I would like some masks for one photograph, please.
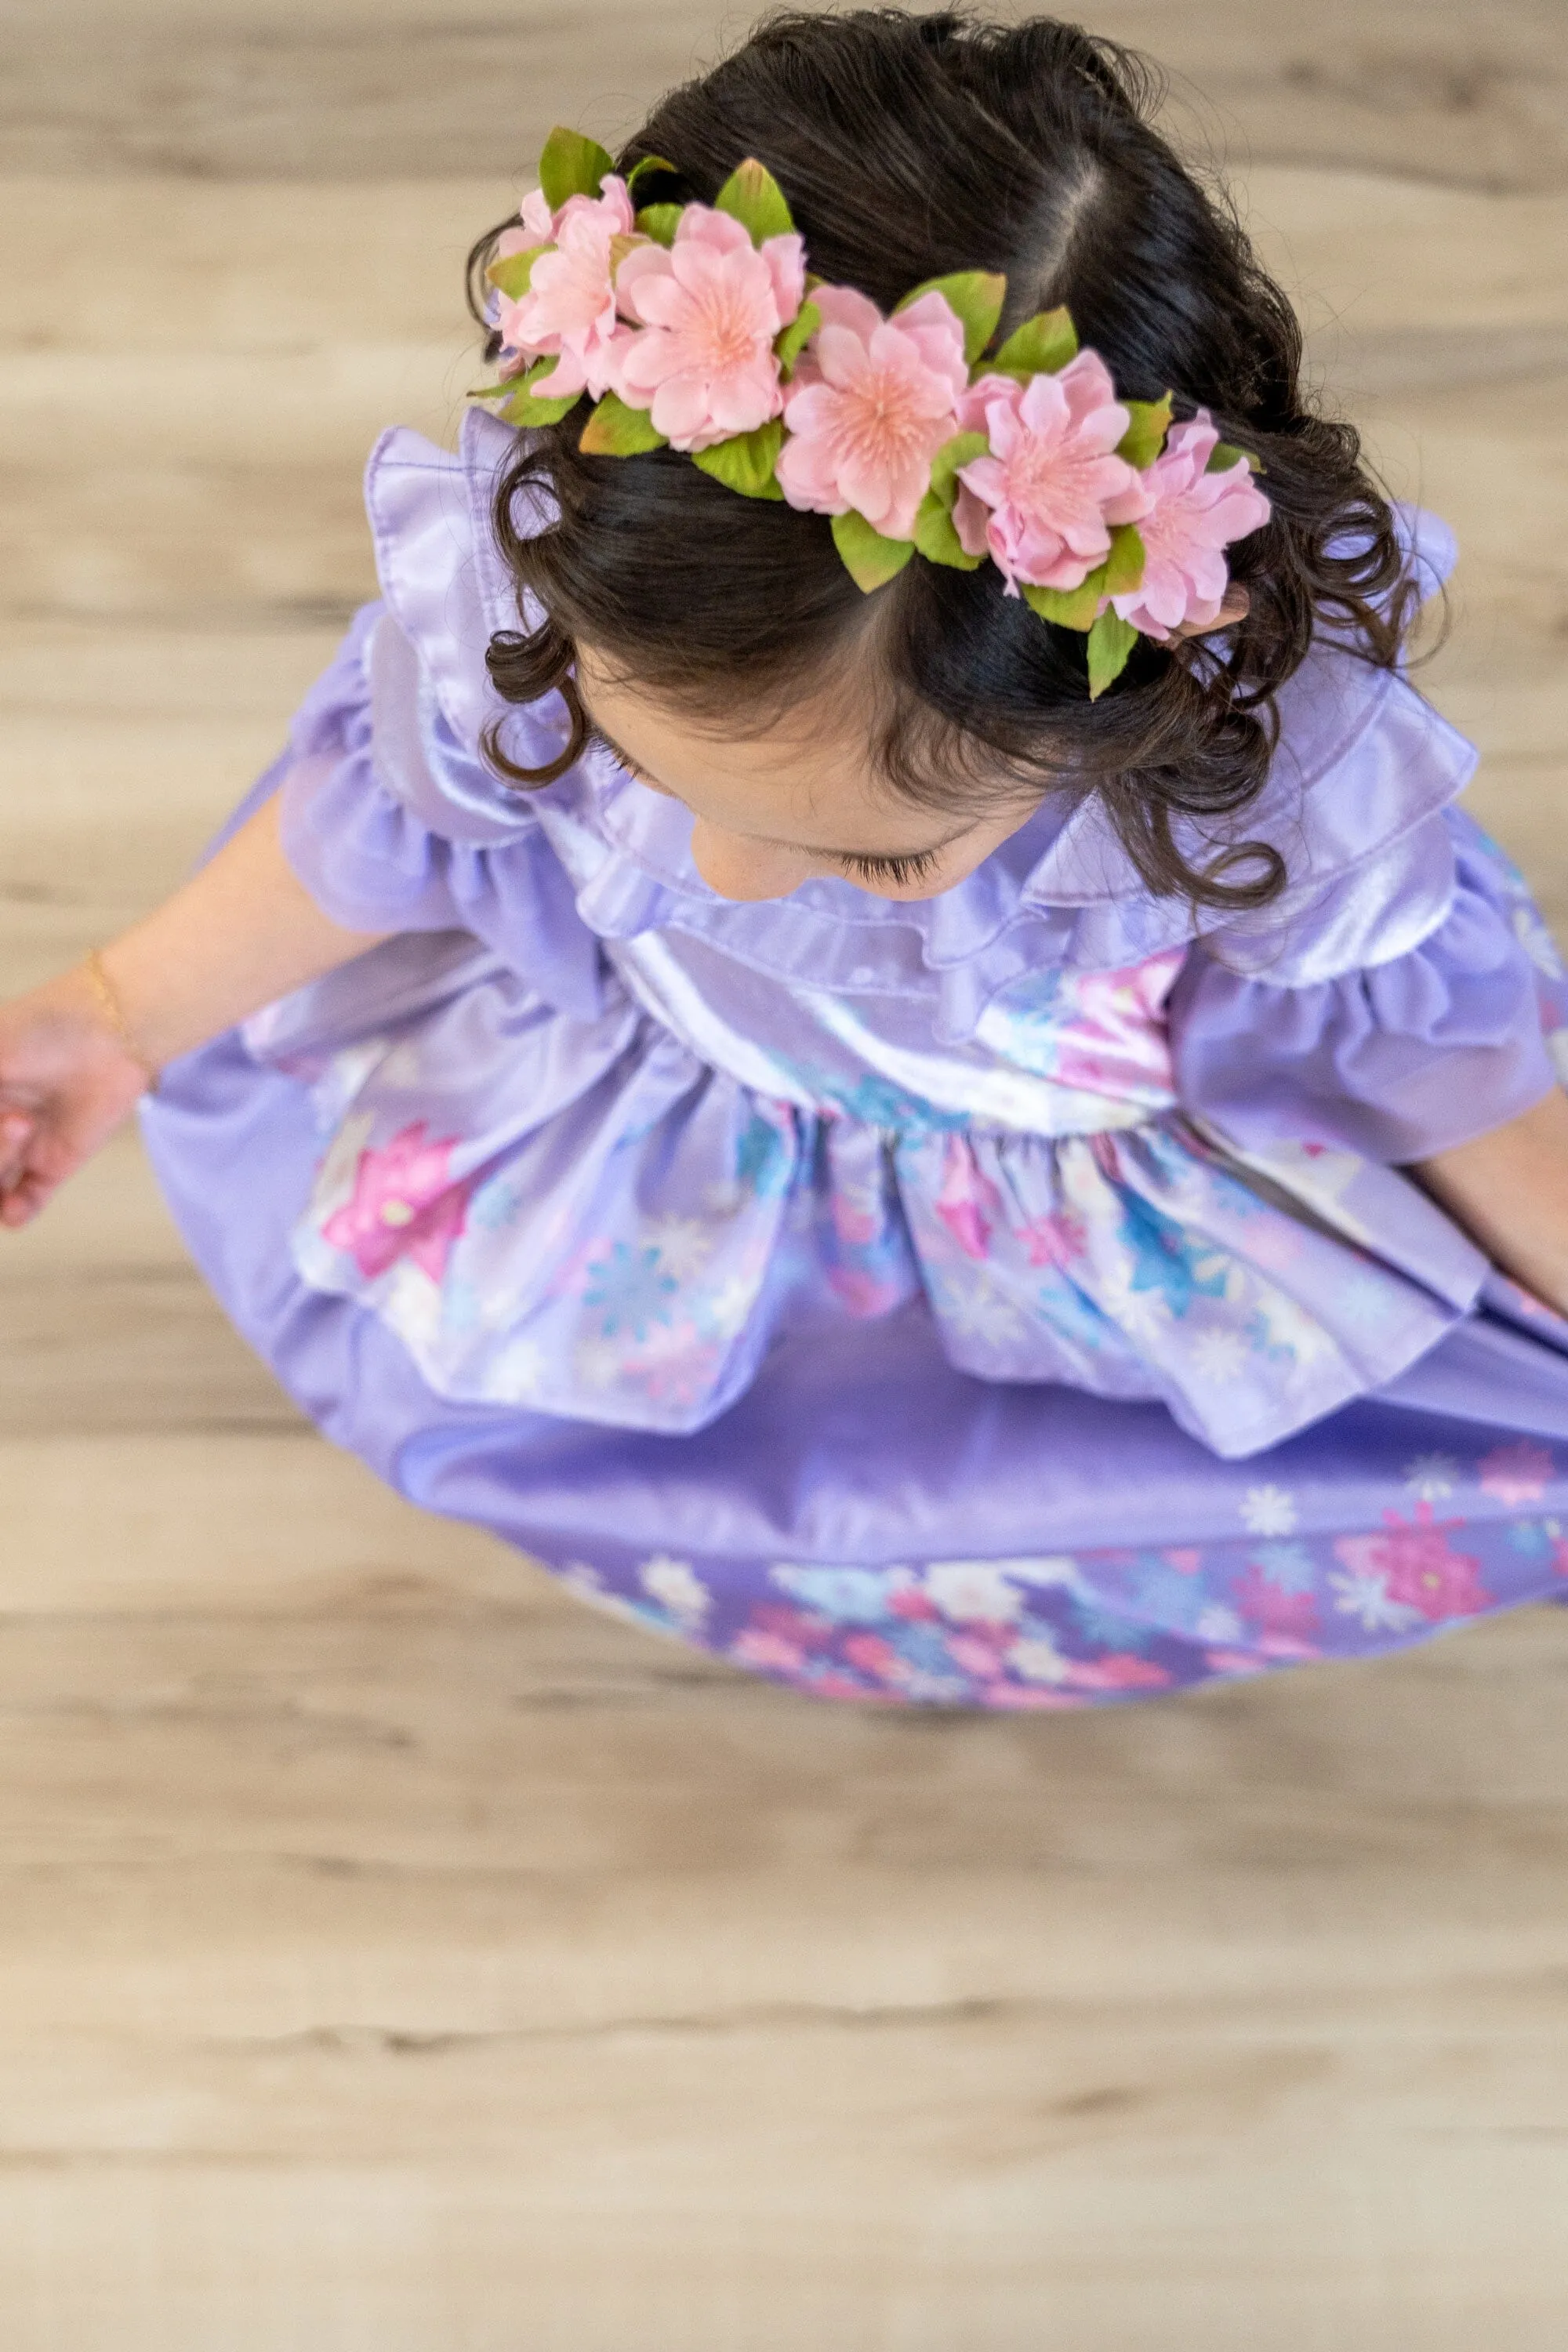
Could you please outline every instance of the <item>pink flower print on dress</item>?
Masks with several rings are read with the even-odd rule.
[[[361,1273],[371,1279],[383,1274],[400,1259],[410,1260],[438,1283],[443,1278],[451,1248],[464,1230],[471,1178],[452,1182],[449,1163],[458,1138],[428,1142],[426,1123],[421,1119],[403,1129],[380,1150],[364,1150],[357,1163],[353,1198],[323,1223],[323,1237],[331,1246],[352,1254]]]
[[[1257,1562],[1249,1563],[1242,1575],[1231,1579],[1237,1606],[1247,1619],[1268,1634],[1301,1638],[1317,1630],[1318,1606],[1311,1589],[1292,1589],[1269,1578]]]
[[[979,1170],[971,1144],[963,1137],[952,1136],[945,1145],[943,1180],[934,1203],[935,1213],[965,1255],[975,1259],[984,1259],[993,1225],[1002,1205],[1002,1197],[996,1186]]]
[[[1008,376],[985,375],[960,400],[959,428],[986,433],[990,451],[960,468],[953,520],[961,542],[969,554],[994,557],[1016,596],[1022,583],[1066,590],[1076,589],[1110,551],[1110,524],[1138,520],[1152,502],[1135,468],[1113,453],[1131,425],[1130,413],[1116,398],[1110,374],[1098,353],[1082,350],[1059,373],[1035,375],[1026,385]]]
[[[1030,1219],[1017,1228],[1018,1238],[1024,1244],[1030,1267],[1052,1266],[1062,1272],[1087,1255],[1089,1244],[1088,1226],[1083,1217],[1076,1211],[1058,1211]]]
[[[639,245],[623,259],[616,275],[616,292],[621,310],[640,323],[625,336],[617,350],[614,387],[627,404],[649,412],[652,424],[679,451],[700,451],[722,439],[754,430],[780,413],[783,398],[773,340],[797,315],[804,294],[802,240],[794,233],[770,237],[757,249],[742,223],[717,210],[693,204],[684,208],[672,247]]]
[[[886,320],[870,299],[850,289],[822,286],[812,294],[824,321],[809,342],[783,400],[788,435],[774,471],[785,499],[796,509],[835,515],[853,510],[888,538],[911,538],[916,512],[930,483],[931,460],[956,428],[955,408],[966,383],[963,326],[942,296],[933,290]]]
[[[1555,1470],[1554,1458],[1548,1450],[1524,1438],[1512,1444],[1493,1448],[1479,1464],[1479,1480],[1482,1491],[1511,1506],[1541,1500]]]
[[[1168,1686],[1173,1678],[1169,1671],[1133,1653],[1111,1653],[1095,1661],[1070,1661],[1068,1667],[1066,1679],[1076,1687],[1111,1690],[1155,1689]]]
[[[617,320],[611,259],[611,241],[634,230],[633,206],[623,180],[612,174],[605,179],[599,197],[572,196],[542,236],[537,234],[548,214],[539,191],[524,201],[522,231],[507,231],[500,241],[501,251],[528,251],[553,237],[556,250],[542,254],[534,265],[528,291],[516,300],[500,298],[497,323],[505,346],[528,359],[554,356],[557,363],[542,390],[557,398],[587,390],[596,399],[612,386],[615,356],[629,332]]]
[[[1447,1538],[1458,1521],[1436,1522],[1430,1503],[1417,1503],[1414,1518],[1408,1521],[1392,1510],[1384,1512],[1385,1529],[1372,1536],[1336,1539],[1333,1550],[1353,1570],[1383,1576],[1388,1600],[1415,1610],[1430,1622],[1475,1614],[1489,1604],[1493,1596],[1480,1585],[1479,1559],[1455,1550]]]
[[[1116,612],[1141,633],[1163,640],[1182,625],[1206,626],[1217,617],[1229,575],[1223,549],[1262,526],[1271,511],[1268,500],[1256,488],[1245,459],[1210,474],[1204,470],[1220,437],[1206,410],[1199,409],[1196,418],[1170,427],[1163,450],[1140,478],[1148,494],[1148,508],[1137,520],[1147,560],[1140,589],[1111,598]]]

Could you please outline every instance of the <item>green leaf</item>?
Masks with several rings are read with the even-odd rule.
[[[1098,618],[1088,635],[1087,653],[1090,699],[1095,700],[1123,670],[1140,633],[1110,608]]]
[[[604,177],[614,170],[613,158],[602,146],[575,131],[557,124],[550,133],[540,158],[539,172],[542,190],[552,212],[558,210],[574,194],[597,196]]]
[[[696,466],[733,490],[752,498],[782,499],[784,494],[774,478],[774,468],[784,434],[782,420],[773,419],[747,434],[736,436],[692,454]]]
[[[1266,470],[1259,460],[1254,454],[1245,451],[1234,445],[1219,442],[1214,448],[1207,462],[1205,472],[1220,471],[1234,466],[1238,461],[1244,461],[1252,474],[1261,474]]]
[[[934,278],[921,283],[896,305],[895,316],[931,291],[942,294],[963,325],[965,362],[973,366],[994,331],[1005,296],[1006,279],[997,273],[967,270]]]
[[[884,537],[859,515],[852,510],[832,517],[832,532],[840,558],[862,593],[870,593],[898,575],[915,552],[913,541],[894,541]]]
[[[747,158],[722,186],[715,200],[715,208],[738,220],[758,247],[770,236],[793,232],[795,225],[788,205],[776,182],[763,165],[754,158]]]
[[[665,247],[672,246],[683,207],[673,204],[658,204],[643,207],[636,214],[636,227]]]
[[[1111,527],[1111,548],[1102,570],[1104,577],[1102,593],[1110,596],[1130,593],[1142,586],[1146,557],[1145,545],[1135,525],[1124,524]]]
[[[1058,372],[1078,353],[1079,341],[1069,312],[1064,305],[1025,320],[1006,339],[986,365],[986,370],[1026,377],[1036,373]]]
[[[1123,404],[1130,412],[1131,424],[1115,453],[1140,471],[1152,464],[1161,452],[1166,432],[1172,421],[1172,396],[1168,391],[1159,403],[1146,403],[1130,400]]]
[[[929,562],[966,571],[977,570],[984,558],[967,553],[958,537],[949,506],[933,488],[922,499],[916,515],[914,546]]]
[[[653,155],[641,158],[626,176],[626,184],[628,194],[634,193],[638,181],[645,173],[656,172],[674,173],[676,167],[660,156]]]
[[[502,402],[499,414],[503,421],[519,427],[532,427],[557,423],[575,406],[582,396],[580,393],[553,399],[548,395],[548,383],[556,362],[548,358],[536,362],[525,374],[479,389],[469,396]]]
[[[490,264],[485,271],[486,280],[510,299],[518,300],[528,291],[533,265],[543,252],[554,250],[552,246],[539,246],[525,251],[509,256]]]
[[[988,446],[984,434],[972,432],[954,435],[939,449],[932,462],[930,488],[917,510],[915,525],[915,546],[928,561],[967,571],[976,570],[984,558],[965,551],[951,519],[958,489],[957,476],[960,467],[985,452]]]
[[[1089,574],[1077,590],[1066,591],[1021,583],[1024,599],[1042,620],[1082,632],[1089,632],[1095,624],[1100,597],[1104,592],[1104,566]]]
[[[773,351],[780,366],[781,375],[786,382],[793,373],[795,362],[805,342],[821,324],[821,314],[817,305],[805,300],[793,321],[784,328],[774,341]]]
[[[584,454],[622,457],[641,454],[666,446],[666,437],[656,431],[647,412],[632,408],[611,392],[599,401],[585,422],[579,441],[579,447]]]
[[[989,446],[986,435],[979,431],[953,435],[939,448],[932,461],[930,491],[939,499],[945,510],[951,512],[956,499],[958,472],[965,465],[986,453]]]

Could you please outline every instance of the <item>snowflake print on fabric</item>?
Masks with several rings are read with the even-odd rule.
[[[1419,1500],[1434,1503],[1445,1499],[1453,1493],[1460,1474],[1459,1465],[1453,1457],[1440,1453],[1428,1453],[1413,1457],[1404,1471],[1404,1483],[1413,1496]]]
[[[1494,1448],[1479,1464],[1479,1481],[1482,1491],[1510,1506],[1540,1501],[1555,1472],[1554,1458],[1549,1450],[1526,1439]]]
[[[922,1590],[943,1616],[957,1622],[978,1622],[1001,1624],[1015,1622],[1023,1612],[1023,1595],[993,1564],[983,1562],[934,1563],[926,1570]]]
[[[639,1571],[639,1581],[648,1596],[685,1623],[700,1623],[710,1606],[710,1595],[689,1562],[658,1554],[645,1562]]]
[[[1304,1543],[1271,1542],[1258,1545],[1249,1554],[1250,1562],[1284,1591],[1293,1593],[1310,1591],[1314,1581],[1316,1570],[1310,1551]]]
[[[685,1283],[698,1275],[712,1253],[716,1239],[702,1221],[695,1217],[669,1215],[652,1222],[646,1229],[646,1238],[658,1249],[664,1266],[678,1283]]]
[[[1250,1533],[1261,1536],[1284,1536],[1293,1533],[1298,1524],[1297,1505],[1288,1491],[1274,1484],[1261,1484],[1247,1490],[1239,1507],[1242,1523]]]
[[[1391,1598],[1386,1573],[1364,1570],[1331,1570],[1328,1581],[1334,1598],[1333,1606],[1338,1612],[1354,1618],[1364,1633],[1407,1631],[1421,1622],[1421,1612],[1408,1603]]]
[[[842,1567],[783,1564],[776,1564],[770,1570],[771,1580],[813,1609],[846,1622],[876,1624],[888,1615],[895,1595],[915,1584],[912,1570],[904,1567],[879,1570]]]
[[[1196,1333],[1193,1342],[1190,1360],[1197,1376],[1215,1385],[1229,1385],[1239,1379],[1247,1367],[1249,1350],[1246,1338],[1239,1332],[1223,1328],[1212,1328]]]
[[[590,1265],[584,1295],[584,1305],[600,1312],[602,1333],[608,1339],[627,1332],[639,1342],[647,1339],[651,1327],[670,1322],[673,1300],[681,1286],[666,1266],[657,1244],[633,1244],[617,1241],[606,1255]]]
[[[426,1122],[420,1119],[402,1129],[383,1149],[360,1151],[351,1199],[322,1222],[322,1236],[332,1246],[352,1255],[362,1276],[377,1277],[404,1258],[440,1283],[451,1250],[465,1227],[472,1178],[453,1181],[449,1164],[459,1139],[453,1136],[430,1141]]]

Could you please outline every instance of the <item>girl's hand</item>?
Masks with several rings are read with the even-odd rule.
[[[62,1181],[88,1160],[123,1122],[150,1082],[148,1073],[108,1025],[87,971],[78,968],[0,1007],[0,1225],[17,1228],[30,1222]]]

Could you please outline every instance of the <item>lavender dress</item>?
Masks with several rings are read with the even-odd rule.
[[[329,914],[396,937],[175,1065],[145,1113],[149,1145],[186,1236],[235,1322],[321,1427],[420,1504],[490,1528],[550,1563],[584,1597],[818,1695],[1054,1709],[1405,1643],[1453,1622],[1568,1588],[1568,1326],[1505,1280],[1396,1165],[1484,1131],[1545,1096],[1568,1034],[1568,985],[1520,876],[1454,803],[1476,754],[1405,681],[1320,647],[1283,693],[1281,749],[1249,829],[1279,844],[1291,877],[1281,900],[1194,937],[1184,907],[1144,893],[1094,803],[1045,807],[963,883],[927,903],[893,904],[832,879],[761,905],[723,901],[694,872],[687,814],[594,750],[548,791],[521,796],[494,778],[477,745],[497,718],[514,757],[545,760],[563,740],[559,699],[509,712],[488,684],[485,643],[517,616],[485,520],[505,428],[471,415],[457,458],[401,430],[377,446],[366,489],[384,599],[363,609],[246,808],[279,791],[288,856]],[[1405,509],[1406,537],[1435,580],[1453,558],[1441,524]]]

